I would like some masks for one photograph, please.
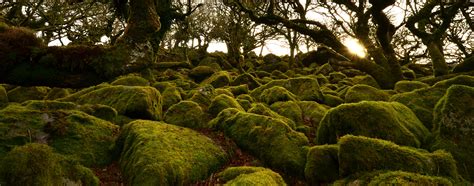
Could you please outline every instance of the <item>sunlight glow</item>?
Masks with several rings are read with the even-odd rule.
[[[350,52],[360,57],[364,58],[366,55],[366,50],[362,44],[360,44],[358,40],[353,38],[346,38],[343,43],[347,46]]]

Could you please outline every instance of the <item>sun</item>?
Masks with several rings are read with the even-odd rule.
[[[343,41],[343,42],[349,50],[352,53],[362,58],[364,58],[366,55],[366,50],[362,44],[356,39],[352,38],[348,38]]]

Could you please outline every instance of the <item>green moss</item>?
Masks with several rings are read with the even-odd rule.
[[[316,137],[316,144],[335,144],[338,138],[347,134],[359,135],[389,140],[401,145],[420,147],[426,141],[427,137],[431,134],[417,118],[415,114],[408,108],[400,103],[390,102],[363,101],[358,103],[343,104],[328,111],[322,120],[318,129]]]
[[[255,98],[260,98],[264,90],[271,88],[275,86],[280,86],[286,89],[292,93],[296,95],[299,100],[310,101],[314,101],[323,100],[323,96],[321,91],[317,80],[309,77],[299,77],[297,78],[293,78],[282,80],[274,80],[253,90],[250,95]]]
[[[119,86],[107,86],[95,89],[95,90],[84,92],[80,91],[60,100],[75,102],[79,104],[100,104],[109,106],[117,110],[118,113],[132,118],[142,118],[147,119],[160,120],[162,112],[161,95],[154,87],[128,86],[117,85]]]
[[[248,73],[243,73],[236,77],[232,83],[230,84],[234,86],[246,84],[250,90],[252,90],[262,85],[258,82],[257,78],[252,75]]]
[[[64,88],[58,88],[54,87],[56,88],[52,88],[48,93],[44,99],[47,100],[53,100],[69,96],[70,94],[69,90]]]
[[[329,79],[330,83],[335,84],[336,84],[340,81],[348,77],[343,73],[341,72],[331,72],[329,75]]]
[[[452,153],[457,162],[458,169],[461,175],[466,179],[470,181],[474,181],[474,157],[472,156],[474,153],[474,148],[472,145],[474,142],[474,88],[469,86],[459,85],[453,85],[447,90],[445,95],[440,100],[437,104],[434,110],[433,128],[437,141],[432,148],[434,149],[444,149]]]
[[[4,87],[0,85],[0,108],[2,108],[2,107],[7,105],[9,101],[8,98],[7,93]]]
[[[311,185],[316,185],[319,183],[329,183],[334,181],[339,178],[339,163],[338,159],[339,145],[323,145],[321,146],[314,146],[309,149],[307,156],[307,160],[305,168],[305,177],[307,182]]]
[[[303,120],[303,111],[300,107],[297,101],[287,101],[283,102],[276,102],[272,104],[271,104],[270,108],[274,111],[280,115],[290,119],[291,120],[295,123],[297,127],[300,126],[305,125],[304,121]]]
[[[431,87],[425,88],[420,89],[409,92],[398,94],[391,97],[390,101],[394,101],[399,102],[405,105],[411,109],[423,123],[429,129],[433,128],[432,124],[433,120],[433,110],[435,106],[438,102],[444,95],[447,89],[452,85],[456,84],[461,85],[474,86],[474,77],[465,75],[461,75],[453,78],[441,81],[437,83]]]
[[[199,62],[198,66],[207,66],[213,68],[211,69],[221,70],[221,66],[220,66],[218,61],[219,59],[215,57],[207,56],[209,57],[206,57]]]
[[[172,87],[176,87],[176,84],[172,82],[168,81],[164,81],[160,82],[157,82],[152,85],[155,88],[160,92],[164,92],[164,90],[166,90],[168,88]]]
[[[278,70],[273,70],[271,74],[272,74],[271,77],[273,79],[287,79],[290,77],[288,76],[284,73]]]
[[[223,110],[227,108],[236,108],[240,110],[244,111],[244,110],[240,104],[233,98],[229,96],[224,94],[220,94],[214,98],[209,106],[208,111],[211,115],[216,116]]]
[[[217,128],[223,131],[225,135],[232,139],[238,146],[254,155],[264,163],[274,168],[295,176],[302,178],[305,176],[303,172],[306,160],[306,155],[307,151],[305,147],[309,144],[308,139],[301,133],[297,132],[290,128],[287,124],[280,120],[266,116],[243,112],[235,109],[226,109],[219,114],[211,123],[215,123]]]
[[[109,106],[105,105],[97,104],[83,104],[85,105],[80,105],[78,108],[78,110],[88,114],[107,121],[114,122],[115,122],[118,116],[118,112],[113,108]]]
[[[124,126],[118,142],[118,147],[121,151],[120,165],[124,176],[130,185],[187,185],[206,178],[215,171],[227,161],[226,153],[210,139],[192,130],[176,126],[163,123],[143,120],[137,120]]]
[[[234,97],[234,95],[229,89],[225,88],[219,88],[215,89],[215,94],[217,95],[224,94],[231,97]]]
[[[29,100],[31,101],[26,101],[22,103],[22,105],[30,109],[37,110],[41,110],[45,111],[52,110],[57,110],[61,109],[66,110],[73,110],[78,108],[79,107],[75,104],[71,102],[65,102],[46,100]]]
[[[216,69],[209,66],[197,66],[190,71],[189,76],[198,82],[199,82],[209,77],[216,72]]]
[[[207,123],[207,115],[197,103],[190,101],[182,101],[176,104],[175,104],[169,108],[164,117],[164,121],[168,123],[184,127],[196,129],[204,128],[208,128]]]
[[[232,94],[237,96],[243,94],[248,94],[249,92],[249,86],[247,84],[243,84],[241,85],[235,86],[231,86],[227,88],[231,93],[232,91]]]
[[[11,102],[16,102],[20,103],[29,100],[40,100],[44,99],[50,89],[51,88],[45,87],[18,87],[8,91],[7,96],[8,94],[8,100]]]
[[[344,100],[338,96],[337,95],[327,94],[323,94],[324,100],[322,103],[331,107],[334,107],[339,106],[339,105],[344,103]]]
[[[269,105],[270,105],[276,102],[285,101],[296,101],[296,95],[295,95],[283,87],[279,86],[274,86],[264,90],[263,91],[260,95],[259,100]]]
[[[261,167],[251,167],[243,166],[241,167],[230,167],[226,169],[222,172],[218,174],[219,179],[227,183],[223,184],[226,185],[233,186],[246,185],[272,186],[285,186],[286,184],[281,176],[277,173],[276,173],[269,169]]]
[[[212,100],[215,96],[215,89],[210,85],[206,85],[208,86],[203,86],[191,91],[189,91],[190,96],[191,95],[189,100],[197,103],[203,108],[207,108],[210,104]]]
[[[368,75],[363,75],[365,76],[355,76],[349,79],[355,84],[363,84],[371,86],[375,88],[380,89],[380,87],[377,82],[372,76]]]
[[[318,82],[320,85],[324,85],[329,83],[329,79],[325,76],[322,74],[317,74],[316,78]]]
[[[424,152],[410,147],[400,146],[388,141],[377,139],[358,136],[347,135],[339,139],[339,166],[340,176],[345,177],[353,174],[378,170],[399,170],[433,176],[439,176],[448,177],[454,179],[458,179],[458,176],[454,159],[450,154],[444,151],[436,151],[432,153]]]
[[[184,91],[180,88],[178,88],[173,86],[167,88],[163,91],[162,92],[162,107],[163,111],[165,111],[173,105],[183,100],[181,95],[182,94],[180,93]]]
[[[429,87],[429,85],[425,83],[418,81],[412,81],[404,80],[402,81],[398,81],[395,85],[394,90],[399,93],[410,92],[417,89],[420,89]]]
[[[345,96],[345,102],[348,103],[353,103],[363,101],[388,101],[390,97],[390,95],[382,90],[366,85],[360,84],[353,86],[347,90],[347,92]]]
[[[333,184],[334,186],[345,185],[354,185],[352,184],[373,186],[380,185],[437,185],[450,186],[454,184],[448,179],[442,177],[432,176],[428,176],[416,173],[407,172],[401,171],[375,171],[373,172],[365,173],[361,174],[357,174],[357,176],[352,176],[342,180],[339,180]]]
[[[117,78],[110,84],[113,85],[118,85],[135,86],[148,86],[150,85],[149,81],[144,78],[134,74],[131,74],[123,76]]]
[[[231,76],[230,75],[227,71],[217,71],[219,72],[215,72],[213,75],[201,82],[201,85],[211,84],[214,88],[217,88],[222,87],[230,85],[230,83],[232,80]]]
[[[324,65],[317,67],[314,74],[319,74],[326,75],[326,76],[330,74],[330,73],[334,71],[333,67],[328,63],[325,63]]]
[[[248,108],[248,112],[251,113],[267,116],[273,118],[278,119],[282,121],[287,124],[287,125],[293,129],[297,128],[296,127],[296,125],[295,121],[290,119],[290,118],[283,116],[272,110],[264,104],[260,103],[256,103],[252,105],[252,106],[249,110]]]
[[[14,147],[20,145],[31,142],[46,143],[53,147],[57,152],[66,156],[69,158],[74,159],[87,166],[105,165],[111,162],[112,158],[108,147],[112,145],[115,140],[115,135],[118,130],[118,127],[109,122],[105,121],[75,110],[49,110],[51,109],[39,110],[30,108],[30,107],[43,108],[60,108],[62,104],[57,104],[53,107],[51,103],[39,106],[40,102],[25,107],[15,104],[11,104],[0,111],[0,154],[7,152]]]

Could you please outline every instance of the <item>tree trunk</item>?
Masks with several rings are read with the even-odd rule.
[[[434,76],[436,77],[445,75],[449,73],[449,68],[445,60],[442,48],[439,44],[433,41],[430,41],[427,45],[428,51],[433,65],[432,65]]]

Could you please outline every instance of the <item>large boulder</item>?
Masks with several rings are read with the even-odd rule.
[[[404,171],[423,174],[425,175],[446,177],[457,180],[459,177],[456,167],[456,163],[452,155],[444,151],[436,151],[432,153],[409,147],[397,145],[389,141],[359,136],[346,135],[339,140],[339,167],[340,175],[344,177],[359,173],[380,170]]]
[[[148,86],[150,85],[149,81],[144,78],[137,75],[131,74],[129,75],[127,75],[116,78],[111,84],[112,85],[117,85],[134,86]]]
[[[308,139],[301,133],[297,132],[290,128],[287,124],[280,120],[266,116],[243,112],[236,109],[231,108],[223,111],[211,122],[227,136],[233,140],[238,146],[254,155],[260,160],[269,166],[299,177],[304,177],[304,168],[306,160],[306,155],[307,151],[305,146],[309,145]]]
[[[94,88],[90,88],[73,94],[59,100],[74,102],[80,104],[98,104],[107,105],[116,109],[118,113],[133,118],[160,120],[162,113],[161,95],[159,91],[152,87],[146,86],[121,86],[123,85],[113,86],[104,85]]]
[[[398,81],[395,85],[394,90],[399,93],[410,92],[419,89],[430,87],[428,84],[419,81],[415,81],[401,80],[403,81]]]
[[[405,105],[411,109],[423,123],[428,129],[432,129],[433,114],[433,110],[435,106],[438,102],[445,94],[447,89],[452,85],[456,84],[461,85],[474,86],[474,77],[465,75],[462,75],[449,79],[441,81],[430,87],[420,89],[405,93],[397,94],[391,97],[390,101],[394,101],[399,102]]]
[[[307,160],[305,168],[305,177],[307,182],[311,185],[318,185],[318,183],[329,183],[334,181],[339,178],[339,158],[338,160],[339,146],[337,145],[323,145],[319,146],[314,146],[309,149],[307,156]]]
[[[225,182],[225,185],[232,186],[248,185],[271,186],[286,186],[286,184],[282,177],[277,173],[269,169],[261,167],[253,167],[244,166],[240,167],[230,167],[218,174],[219,180]]]
[[[0,111],[0,156],[16,146],[25,144],[30,142],[43,143],[47,144],[55,149],[55,151],[71,159],[74,159],[87,166],[100,166],[109,164],[112,160],[112,156],[109,147],[114,143],[119,127],[109,122],[89,115],[83,112],[77,111],[72,103],[60,103],[62,102],[45,103],[40,107],[38,102],[24,106],[16,104],[11,104]]]
[[[232,79],[228,71],[219,71],[217,72],[216,72],[208,78],[201,82],[201,85],[211,84],[215,89],[216,88],[227,86],[231,84]]]
[[[214,116],[216,116],[223,110],[227,108],[234,108],[244,111],[244,110],[240,104],[232,97],[224,94],[220,94],[213,99],[208,109],[208,112]]]
[[[458,169],[461,175],[466,179],[472,182],[474,181],[474,146],[472,145],[474,142],[474,87],[459,85],[452,85],[447,91],[437,104],[434,110],[434,118],[433,123],[435,136],[436,134],[437,141],[432,148],[433,150],[440,149],[444,149],[452,153],[457,162]]]
[[[192,101],[182,101],[170,107],[165,114],[164,119],[165,122],[171,124],[194,129],[207,128],[207,122],[206,118],[208,117],[201,107],[196,103]]]
[[[298,97],[283,87],[279,86],[273,86],[263,91],[258,99],[258,100],[267,104],[270,105],[276,102],[285,101],[296,101],[297,98],[295,97]]]
[[[334,186],[359,185],[368,185],[372,186],[379,185],[437,185],[450,186],[454,185],[450,179],[442,177],[434,176],[429,176],[417,173],[408,172],[402,171],[375,171],[371,172],[363,173],[345,178],[346,179],[339,180],[333,183]]]
[[[99,180],[90,169],[74,163],[63,156],[54,152],[54,149],[44,144],[32,143],[31,143],[16,147],[0,159],[0,183],[11,185],[66,185],[70,184],[77,185],[88,185],[99,186]]]
[[[383,139],[392,141],[398,144],[416,147],[420,147],[431,133],[418,119],[414,113],[407,107],[402,104],[395,102],[362,101],[358,103],[343,104],[329,110],[321,121],[316,137],[316,144],[336,144],[338,138],[347,134],[359,135],[364,136]]]
[[[17,87],[9,91],[8,90],[7,96],[8,94],[8,100],[11,102],[16,102],[20,103],[29,100],[40,100],[44,99],[50,89],[51,88],[45,87],[36,86],[32,87]]]
[[[373,87],[368,85],[362,84],[357,84],[348,89],[346,94],[345,95],[345,102],[348,103],[353,103],[363,101],[388,101],[390,97],[390,95],[382,90]]]
[[[324,99],[317,80],[313,78],[307,77],[299,77],[297,78],[293,78],[282,80],[274,80],[253,90],[250,95],[255,98],[259,98],[265,90],[276,86],[280,86],[286,89],[295,95],[296,95],[299,100],[310,101],[321,101]]]
[[[130,185],[188,185],[206,178],[216,171],[227,161],[227,154],[209,138],[190,129],[159,122],[143,120],[136,120],[124,126],[121,134],[117,143],[117,148],[121,151],[120,164],[123,175]]]

